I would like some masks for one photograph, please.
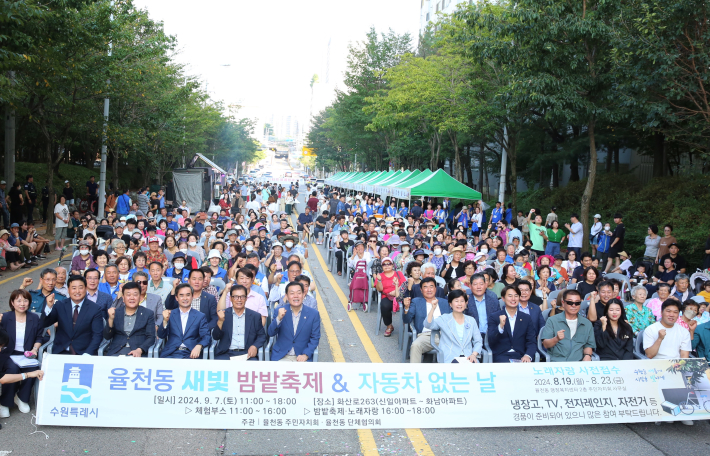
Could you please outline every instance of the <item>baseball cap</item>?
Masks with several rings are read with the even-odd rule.
[[[141,210],[137,210],[139,211],[136,211],[135,215],[138,216],[144,216],[144,214]]]
[[[595,214],[593,217],[593,218],[600,219],[602,218],[600,214]]]
[[[115,224],[115,228],[124,228],[126,224],[119,222]]]
[[[208,258],[208,259],[215,258],[220,258],[221,260],[221,255],[219,251],[216,249],[212,249],[209,251]]]
[[[17,228],[15,227],[19,228],[21,226],[17,223],[12,223],[10,227],[13,228]]]
[[[680,248],[678,244],[674,242],[670,244],[669,243],[668,248],[669,248],[674,246],[678,248]]]
[[[65,184],[67,183],[71,183],[70,182],[69,180],[65,180]]]
[[[0,185],[5,185],[6,183],[6,181],[4,180],[0,180]]]
[[[121,216],[119,220],[122,222],[126,222],[127,218],[125,216]]]
[[[159,244],[160,240],[157,236],[152,236],[148,238],[147,242],[149,243],[158,242]]]

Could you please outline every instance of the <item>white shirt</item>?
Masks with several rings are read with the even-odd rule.
[[[21,323],[16,321],[16,341],[14,351],[18,351],[23,352],[25,351],[24,346],[25,332],[26,326],[26,322]]]
[[[68,206],[65,203],[64,205],[57,203],[54,209],[54,214],[60,214],[56,218],[55,226],[58,228],[64,227],[68,227],[68,223],[61,219],[63,218],[68,220],[69,216]],[[58,217],[61,216],[62,218]]]
[[[570,329],[570,338],[571,340],[574,336],[576,332],[578,324],[578,319],[574,319],[572,320],[566,319],[566,322]]]
[[[594,223],[590,231],[591,236],[594,236],[600,233],[601,232],[603,227],[602,226],[601,222],[598,222]]]
[[[578,222],[571,225],[568,243],[568,247],[572,247],[581,248],[583,241],[583,226],[581,222]]]
[[[666,335],[660,346],[657,354],[653,359],[676,359],[680,358],[680,350],[687,351],[692,351],[692,346],[689,331],[676,323],[672,328],[667,328],[660,322],[656,322],[645,329],[643,335],[643,346],[644,350],[653,345],[659,337],[658,332],[664,328],[666,331]]]
[[[436,300],[431,302],[437,302],[437,307],[432,316],[432,321],[436,320],[439,316],[441,316],[440,306],[438,306],[438,299],[437,301],[435,297],[434,300]],[[426,311],[427,319],[432,307],[432,303],[431,303],[427,301],[426,306]],[[423,329],[422,333],[427,333],[432,331],[429,328],[423,327]]]
[[[187,322],[188,322],[188,317],[191,309],[187,309],[189,310],[187,312],[183,312],[181,308],[180,310],[180,314],[182,329],[183,334],[185,334]],[[179,345],[182,347],[187,347],[183,344]]]

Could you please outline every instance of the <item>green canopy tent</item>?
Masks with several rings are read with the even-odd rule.
[[[400,180],[401,178],[408,177],[412,173],[409,171],[396,171],[395,173],[386,179],[381,181],[376,184],[374,193],[384,198],[388,196],[386,192],[387,186],[392,184],[392,183]]]
[[[375,193],[375,187],[378,183],[383,181],[387,179],[393,175],[396,171],[388,171],[379,176],[374,179],[367,182],[364,186],[363,191],[366,193]]]
[[[410,195],[408,189],[406,189],[409,185],[413,185],[426,179],[433,174],[431,170],[427,169],[426,170],[416,175],[412,175],[406,179],[393,184],[389,189],[390,196],[395,197],[399,199],[409,199]]]
[[[422,171],[418,170],[415,170],[407,175],[403,174],[399,176],[394,179],[390,180],[383,185],[386,185],[383,196],[394,196],[393,191],[400,183],[408,181],[422,174]]]
[[[407,186],[404,190],[408,190],[409,198],[414,196],[441,197],[446,197],[454,199],[471,200],[479,200],[483,196],[478,191],[474,190],[453,178],[440,168],[429,177],[416,183]]]

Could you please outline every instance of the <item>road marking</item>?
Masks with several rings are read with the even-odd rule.
[[[384,363],[374,346],[359,318],[356,311],[352,312],[347,312],[347,314],[356,331],[371,362],[376,363]],[[348,299],[342,291],[340,286],[336,281],[333,275],[328,270],[318,248],[314,244],[314,250],[323,271],[326,276],[344,308],[347,310]]]
[[[339,342],[336,335],[332,322],[319,292],[315,294],[321,319],[329,344],[334,362],[346,362]],[[360,446],[360,452],[365,456],[379,456],[379,452],[372,431],[368,429],[357,429]],[[311,272],[311,276],[315,281],[315,275],[310,268],[307,259],[304,265],[307,271]],[[317,246],[313,248],[317,251]]]
[[[338,340],[331,320],[324,303],[321,297],[321,293],[317,293],[316,298],[321,319],[323,325],[326,333],[334,362],[346,362]],[[306,260],[305,267],[307,271],[312,272]],[[312,273],[313,280],[315,280],[315,275]]]
[[[434,456],[434,453],[420,429],[405,429],[406,432],[413,446],[416,453],[421,456]]]
[[[37,266],[33,268],[27,270],[23,273],[21,272],[18,274],[12,277],[0,281],[0,285],[4,284],[8,282],[17,278],[21,278],[26,277],[26,275],[40,269],[47,267],[52,263],[56,261],[57,260],[50,260],[45,263]]]
[[[372,363],[383,363],[371,339],[365,330],[355,310],[347,313]],[[405,429],[406,432],[417,454],[423,456],[435,456],[422,432],[420,429]],[[328,270],[318,248],[314,244],[314,250],[323,271],[347,312],[347,306],[348,300],[332,274]],[[376,448],[376,443],[373,438],[371,444]],[[365,440],[361,439],[361,447],[365,444]]]

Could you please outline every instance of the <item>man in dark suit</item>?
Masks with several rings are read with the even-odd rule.
[[[483,335],[487,332],[489,316],[492,314],[500,311],[500,306],[499,301],[496,295],[493,291],[487,289],[487,282],[485,277],[482,273],[478,273],[471,276],[470,281],[470,289],[468,307],[464,313],[472,317],[476,320],[479,330]]]
[[[523,280],[518,283],[518,287],[520,294],[518,309],[522,312],[528,314],[531,318],[534,330],[537,337],[541,328],[545,326],[546,323],[542,315],[542,311],[539,306],[530,300],[529,300],[533,294],[532,286],[527,280]]]
[[[447,300],[436,296],[437,285],[434,277],[427,277],[421,280],[420,286],[423,296],[415,299],[405,298],[403,301],[404,312],[403,317],[404,324],[407,325],[413,321],[415,330],[419,336],[412,343],[410,355],[410,363],[421,363],[423,354],[433,350],[430,337],[430,330],[424,327],[424,321],[431,309],[434,302],[439,303],[433,316],[436,318],[442,314],[451,313],[451,308]]]
[[[290,282],[286,287],[286,293],[290,305],[288,309],[284,307],[280,308],[276,319],[273,319],[268,329],[269,337],[278,337],[274,342],[270,359],[274,361],[284,361],[299,362],[312,361],[313,354],[319,343],[320,337],[320,317],[318,311],[302,305],[305,291],[302,284],[298,282]]]
[[[208,328],[211,330],[217,323],[217,314],[216,316],[217,302],[215,297],[203,291],[204,277],[204,272],[198,268],[190,271],[188,278],[188,283],[194,292],[193,299],[192,308],[198,310],[204,314]],[[166,298],[165,305],[165,310],[171,310],[179,308],[176,296],[180,281],[176,278],[173,283],[173,290],[170,295]]]
[[[493,313],[488,316],[488,344],[493,354],[493,363],[504,363],[519,359],[523,362],[532,362],[537,348],[536,340],[537,334],[531,317],[517,308],[520,292],[517,286],[511,285],[504,288],[501,294],[506,304],[505,309]]]
[[[245,307],[248,291],[243,285],[234,285],[226,284],[223,294],[229,296],[232,304],[231,308],[221,309],[217,311],[218,320],[217,324],[212,330],[212,337],[219,342],[215,349],[215,359],[228,360],[233,357],[237,357],[246,355],[248,360],[257,360],[258,350],[266,343],[266,334],[262,323],[261,314]]]
[[[87,284],[87,299],[95,303],[101,308],[103,318],[107,320],[108,318],[108,310],[113,304],[113,299],[111,295],[105,292],[99,291],[100,277],[100,272],[94,268],[90,268],[83,273]]]
[[[52,348],[52,354],[96,355],[102,339],[103,325],[103,320],[101,308],[86,297],[86,280],[81,276],[71,276],[68,281],[68,290],[70,298],[55,303],[53,297],[48,297],[45,308],[45,313],[42,317],[41,327],[45,328],[56,323],[55,337]]]
[[[148,350],[155,342],[155,319],[152,310],[140,306],[141,298],[141,286],[135,282],[130,282],[123,285],[122,289],[123,305],[117,309],[112,307],[107,310],[108,321],[103,331],[103,338],[111,341],[106,350],[108,356],[117,356],[121,355],[137,357],[147,357]]]
[[[167,341],[160,354],[160,358],[198,359],[201,355],[202,348],[211,344],[207,319],[203,313],[195,309],[193,297],[195,294],[193,288],[188,284],[178,284],[174,296],[178,306],[175,310],[163,310],[163,322],[158,329],[158,337],[162,339],[167,337]]]

